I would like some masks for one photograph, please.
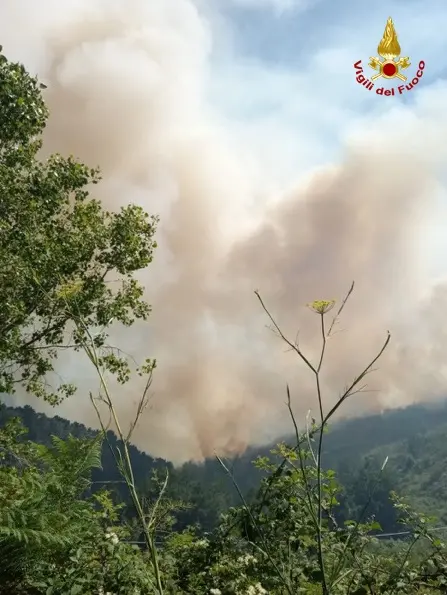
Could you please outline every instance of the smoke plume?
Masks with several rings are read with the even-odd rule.
[[[268,321],[253,292],[257,288],[281,328],[293,340],[299,329],[299,346],[315,362],[320,345],[318,317],[304,306],[315,299],[336,299],[340,304],[353,279],[357,286],[327,350],[323,389],[326,408],[333,404],[346,384],[376,355],[389,329],[393,339],[375,374],[368,379],[370,392],[354,396],[344,414],[355,415],[444,396],[447,378],[445,361],[447,284],[432,285],[426,270],[426,246],[432,223],[446,214],[438,199],[445,190],[438,172],[445,155],[446,120],[442,100],[430,106],[428,93],[413,109],[391,110],[375,123],[374,130],[363,129],[348,140],[338,162],[312,172],[292,190],[288,189],[260,217],[250,216],[250,207],[262,193],[262,180],[254,180],[248,157],[238,147],[205,100],[212,39],[211,28],[192,0],[39,0],[4,0],[0,9],[0,35],[7,57],[22,61],[47,84],[46,98],[52,115],[46,133],[46,151],[75,155],[92,166],[100,164],[104,180],[96,194],[110,210],[131,201],[143,205],[148,212],[161,214],[155,263],[140,275],[153,310],[151,321],[127,333],[114,330],[114,342],[133,354],[158,358],[151,405],[134,436],[139,447],[175,461],[207,457],[217,450],[228,454],[276,437],[289,429],[285,398],[285,382],[289,383],[298,420],[316,406],[312,375],[266,326]],[[91,424],[94,418],[82,388],[94,379],[77,359],[65,364],[80,386],[80,395],[59,412]],[[139,387],[134,383],[117,393],[123,423],[131,419]]]

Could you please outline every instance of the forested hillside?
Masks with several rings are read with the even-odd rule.
[[[382,414],[336,423],[327,435],[324,455],[325,467],[335,470],[349,497],[341,500],[347,509],[342,512],[347,519],[364,505],[372,490],[376,475],[385,458],[389,457],[386,473],[382,474],[380,485],[370,506],[370,512],[375,514],[384,532],[396,531],[396,522],[389,499],[389,491],[393,489],[407,496],[419,508],[447,521],[447,439],[447,403],[429,407],[417,406],[387,411]],[[230,507],[239,504],[240,499],[231,479],[216,460],[208,460],[201,464],[187,463],[178,468],[161,459],[155,459],[131,445],[130,449],[136,482],[142,492],[150,489],[150,479],[154,471],[161,473],[168,469],[170,477],[168,491],[171,496],[192,504],[191,508],[178,513],[177,529],[197,522],[205,530],[213,529],[220,515]],[[8,418],[19,416],[28,430],[28,439],[50,446],[52,434],[65,440],[71,434],[78,438],[93,436],[96,432],[80,424],[55,416],[50,418],[27,407],[0,409],[0,427]],[[273,445],[258,449],[250,448],[246,453],[227,462],[235,480],[245,496],[250,497],[259,487],[262,473],[251,464],[256,458],[269,455]],[[120,482],[121,478],[108,445],[104,444],[102,450],[102,469],[94,469],[92,477],[94,487],[112,485],[124,500],[127,492]],[[115,449],[118,443],[115,435],[109,431],[109,438]],[[289,436],[283,439],[291,443],[293,439]]]

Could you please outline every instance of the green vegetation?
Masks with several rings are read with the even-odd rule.
[[[335,454],[352,450],[356,432],[340,431],[338,442],[325,433],[335,413],[356,393],[390,341],[389,335],[330,411],[325,411],[320,385],[327,339],[353,288],[339,307],[331,300],[310,303],[321,338],[321,355],[315,364],[279,328],[259,294],[255,294],[275,330],[314,377],[319,419],[303,432],[295,420],[287,391],[293,438],[278,445],[270,455],[256,458],[257,476],[248,474],[244,483],[223,459],[200,468],[190,465],[178,470],[146,457],[131,445],[132,433],[145,406],[156,362],[149,358],[135,371],[119,350],[107,347],[108,330],[112,322],[130,326],[135,319],[146,319],[150,310],[133,275],[151,262],[156,220],[132,204],[116,213],[105,213],[101,204],[90,197],[89,188],[99,180],[98,173],[73,159],[55,155],[42,162],[38,155],[47,112],[38,83],[20,66],[0,55],[0,391],[12,393],[18,385],[55,405],[63,398],[74,398],[75,386],[63,384],[51,389],[55,360],[62,348],[84,352],[97,374],[101,390],[90,398],[101,429],[98,433],[56,418],[50,421],[25,409],[20,412],[33,437],[27,438],[20,420],[4,408],[0,433],[0,593],[7,595],[182,595],[296,595],[425,594],[447,592],[447,550],[425,515],[418,514],[395,494],[387,495],[398,472],[408,478],[412,469],[418,469],[420,487],[435,486],[435,498],[443,497],[443,470],[435,465],[442,452],[442,424],[424,436],[409,437],[402,429],[388,434],[389,466],[383,464],[383,443],[365,439],[357,452],[370,455],[362,460],[346,455],[339,475],[348,481],[343,492],[331,467]],[[115,409],[111,378],[124,385],[136,371],[146,383],[130,430],[122,428]],[[410,530],[409,539],[385,545],[373,535],[382,529],[374,513],[394,529],[399,521]],[[406,481],[411,496],[423,503],[414,481]],[[208,472],[207,491],[199,496],[200,476]],[[41,434],[49,429],[54,435],[50,440]],[[234,490],[222,488],[226,479]],[[239,468],[245,466],[247,458],[241,457]],[[427,451],[431,439],[437,448]],[[327,314],[336,311],[332,323]]]
[[[142,299],[143,289],[132,276],[133,272],[146,266],[151,262],[156,219],[147,216],[139,207],[130,205],[115,213],[104,212],[100,202],[90,198],[86,188],[99,182],[99,173],[72,158],[53,155],[44,162],[37,159],[42,143],[41,136],[48,114],[36,80],[29,76],[22,65],[9,63],[0,53],[0,190],[0,392],[13,392],[17,383],[23,384],[28,391],[55,403],[76,390],[72,385],[63,384],[51,391],[45,380],[60,349],[70,347],[79,350],[83,332],[72,324],[74,311],[90,327],[96,327],[95,344],[105,344],[106,330],[112,319],[129,326],[135,318],[146,319],[150,308]],[[119,371],[121,363],[114,353],[109,353],[105,361],[110,368]],[[109,287],[113,278],[115,290]]]
[[[368,511],[369,515],[374,514],[385,533],[404,530],[396,521],[396,517],[388,495],[393,490],[406,496],[412,505],[437,517],[442,525],[447,519],[447,479],[443,462],[447,457],[447,405],[433,407],[412,406],[401,410],[392,410],[381,414],[334,424],[327,436],[323,458],[326,468],[334,469],[343,488],[337,513],[339,519],[355,517],[368,500],[370,488],[385,458],[389,459]],[[152,458],[131,445],[130,452],[137,487],[142,494],[150,489],[149,479],[154,472],[161,473],[167,468],[170,476],[167,492],[171,498],[189,503],[189,508],[175,513],[175,530],[198,524],[206,532],[215,528],[221,514],[239,503],[240,499],[230,479],[224,474],[218,460],[208,460],[203,464],[188,463],[179,468],[174,468],[167,461]],[[35,443],[51,446],[51,435],[65,440],[70,434],[78,438],[94,437],[95,432],[76,422],[72,423],[58,416],[51,418],[35,412],[30,406],[0,409],[0,427],[13,417],[19,417],[28,430],[27,437]],[[245,497],[250,501],[256,491],[264,474],[251,463],[259,457],[268,457],[275,445],[251,450],[230,461],[233,476]],[[93,491],[111,483],[120,502],[125,503],[128,495],[125,485],[118,483],[121,479],[108,445],[104,444],[102,450],[102,468],[92,470]],[[109,431],[108,438],[115,450],[119,443],[115,435]],[[285,436],[284,441],[290,444],[293,439]]]

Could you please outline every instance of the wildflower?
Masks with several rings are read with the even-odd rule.
[[[113,545],[116,545],[119,541],[118,537],[115,532],[111,532],[105,534],[106,539],[110,539]]]
[[[56,297],[67,300],[72,298],[79,294],[83,287],[83,280],[76,280],[69,283],[62,284],[56,291]]]
[[[267,595],[267,591],[262,586],[259,582],[254,585],[250,585],[247,590],[246,593],[248,595]]]
[[[316,300],[309,304],[308,303],[308,307],[317,313],[322,315],[326,313],[331,310],[334,306],[335,304],[335,300]]]
[[[237,561],[241,564],[243,564],[247,566],[251,564],[255,564],[257,563],[257,559],[253,556],[249,554],[245,554],[247,555],[241,556],[239,557]]]
[[[217,588],[211,588],[210,591],[210,595],[222,595],[221,590]]]

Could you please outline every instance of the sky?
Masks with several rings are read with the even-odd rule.
[[[447,62],[441,58],[447,51],[445,36],[432,33],[447,25],[447,9],[443,1],[432,1],[428,4],[416,1],[379,2],[369,5],[348,2],[276,0],[216,0],[207,14],[212,21],[214,48],[211,57],[212,71],[208,91],[211,102],[251,153],[255,150],[258,167],[269,171],[269,181],[275,190],[294,183],[313,168],[336,160],[346,141],[359,130],[371,130],[382,116],[405,109],[412,110],[425,99],[442,103],[447,72]],[[421,60],[426,61],[422,90],[398,97],[378,97],[360,88],[353,75],[353,64],[360,59],[365,67],[371,55],[377,55],[377,45],[381,38],[388,16],[393,17],[404,55],[410,55],[414,67]],[[429,266],[434,275],[443,274],[443,257],[437,258],[437,249],[430,250]],[[430,230],[430,241],[443,244],[444,226],[440,223]]]
[[[130,334],[113,327],[112,340],[133,354],[158,358],[152,404],[135,434],[136,444],[150,453],[176,462],[243,451],[249,444],[264,444],[291,429],[284,401],[286,381],[291,385],[295,412],[302,424],[308,410],[316,408],[313,380],[268,330],[266,317],[253,293],[258,288],[283,329],[294,339],[298,329],[310,358],[318,358],[319,342],[315,319],[305,304],[313,300],[334,297],[339,303],[353,280],[357,285],[339,333],[331,343],[323,379],[326,408],[334,404],[343,387],[378,350],[388,329],[393,338],[370,392],[349,402],[343,414],[354,416],[446,396],[447,371],[444,359],[447,331],[444,315],[447,300],[446,253],[447,178],[445,169],[447,120],[446,39],[441,33],[447,27],[447,7],[442,0],[378,2],[373,5],[334,0],[113,0],[39,0],[4,0],[0,7],[0,40],[8,58],[21,61],[49,87],[44,93],[51,113],[44,140],[45,152],[72,153],[93,166],[101,165],[104,180],[94,193],[111,209],[133,201],[161,218],[154,263],[139,275],[154,311],[148,326],[136,326]],[[370,56],[375,56],[389,16],[393,18],[403,55],[410,57],[409,77],[414,77],[421,59],[426,65],[418,86],[401,96],[381,97],[357,84],[353,64],[361,60],[366,72]],[[86,395],[98,385],[93,372],[79,355],[64,355],[56,372],[79,386],[79,394],[55,412],[92,425],[96,423]],[[139,388],[136,382],[121,390],[114,386],[118,408],[125,423],[132,419]],[[24,394],[15,399],[51,411]]]
[[[214,57],[216,64],[213,99],[225,113],[231,110],[231,115],[247,126],[259,128],[271,121],[284,135],[287,130],[295,149],[294,167],[298,166],[304,157],[303,170],[331,159],[358,120],[363,124],[402,104],[414,105],[418,98],[417,94],[409,94],[399,100],[395,98],[378,101],[377,97],[358,88],[352,73],[352,64],[362,58],[364,65],[370,55],[377,55],[376,46],[381,37],[387,17],[392,16],[396,25],[404,55],[410,55],[413,61],[425,60],[428,65],[424,78],[424,91],[442,79],[447,65],[440,57],[445,54],[447,41],[441,36],[433,35],[434,24],[441,29],[447,18],[447,11],[443,2],[430,2],[430,8],[421,2],[374,3],[369,10],[362,3],[324,2],[249,2],[229,2],[233,7],[224,12],[230,21],[233,41],[230,55],[227,49]]]

